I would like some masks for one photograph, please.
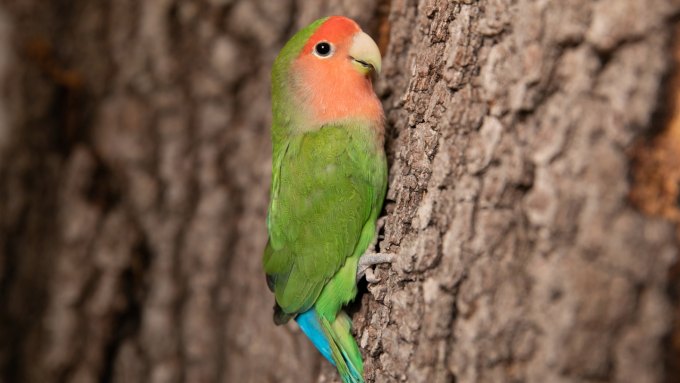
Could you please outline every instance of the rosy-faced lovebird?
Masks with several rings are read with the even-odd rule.
[[[351,318],[341,309],[357,295],[356,282],[366,265],[388,261],[386,257],[364,255],[375,236],[377,218],[381,210],[387,183],[387,167],[384,149],[384,116],[381,104],[372,88],[371,74],[381,70],[381,56],[376,43],[353,21],[345,17],[333,16],[315,21],[295,34],[279,53],[272,70],[273,147],[271,195],[267,220],[268,240],[263,261],[268,285],[275,295],[274,321],[280,325],[293,318],[323,356],[336,366],[344,383],[364,382],[362,358],[351,332]]]

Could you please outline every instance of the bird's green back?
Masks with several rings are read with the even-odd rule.
[[[336,125],[324,126],[318,130],[289,136],[281,153],[273,162],[273,183],[268,222],[269,240],[264,259],[265,269],[276,296],[277,303],[285,313],[293,314],[305,311],[315,304],[325,308],[321,314],[334,318],[338,309],[356,295],[355,284],[356,262],[372,238],[375,220],[381,208],[386,186],[386,165],[381,138],[371,124],[355,121]],[[349,272],[340,272],[351,257],[353,265],[348,265]],[[329,302],[318,302],[320,295]],[[334,290],[322,293],[323,288]]]

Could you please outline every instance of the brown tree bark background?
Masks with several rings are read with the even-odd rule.
[[[680,272],[673,270],[677,255],[678,200],[680,131],[674,103],[680,90],[680,66],[672,54],[680,49],[680,4],[673,0],[530,1],[526,0],[249,1],[245,0],[1,0],[0,11],[0,382],[332,382],[338,378],[294,325],[275,327],[271,319],[273,298],[267,290],[261,268],[270,168],[269,69],[278,50],[296,30],[322,15],[342,14],[356,19],[379,43],[384,55],[383,74],[375,84],[386,111],[390,179],[382,250],[399,256],[394,266],[379,266],[380,283],[366,287],[351,308],[369,382],[669,382],[680,380]]]

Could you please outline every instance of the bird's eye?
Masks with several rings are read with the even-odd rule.
[[[319,57],[323,57],[322,58],[330,56],[332,53],[332,46],[327,42],[323,41],[318,43],[317,43],[314,48],[314,54]]]

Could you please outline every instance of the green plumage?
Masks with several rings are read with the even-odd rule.
[[[361,373],[361,356],[349,329],[351,322],[345,314],[338,315],[341,307],[356,297],[356,264],[375,235],[375,223],[382,206],[387,182],[387,167],[383,147],[382,129],[376,129],[375,122],[350,117],[336,123],[300,128],[305,122],[291,94],[289,66],[314,31],[326,19],[321,19],[296,34],[283,49],[276,61],[272,74],[273,123],[272,128],[273,153],[271,197],[267,222],[269,239],[264,256],[264,267],[269,285],[275,294],[277,307],[276,321],[280,323],[312,308],[318,313],[324,331],[331,340],[333,359],[345,381],[352,364]],[[343,363],[343,355],[349,359],[349,363]]]
[[[354,124],[324,126],[318,130],[289,136],[281,155],[274,162],[274,180],[269,216],[269,240],[264,259],[265,270],[272,283],[277,303],[285,313],[293,314],[305,311],[315,304],[320,314],[332,321],[340,307],[356,296],[355,274],[358,260],[374,236],[375,224],[384,197],[386,168],[384,155],[375,143],[375,130],[355,122]]]

